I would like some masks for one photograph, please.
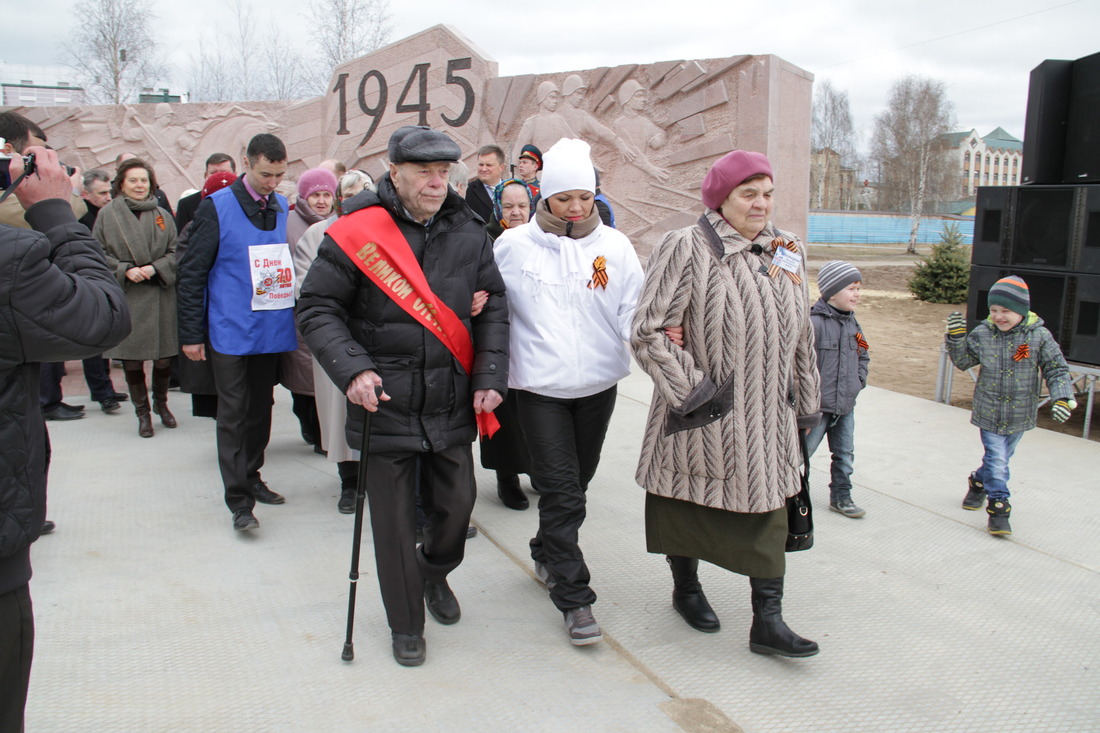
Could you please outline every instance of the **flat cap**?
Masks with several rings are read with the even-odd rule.
[[[392,134],[388,144],[388,156],[391,163],[397,164],[409,162],[457,162],[461,156],[461,149],[455,141],[444,133],[421,126],[405,126],[398,129]]]

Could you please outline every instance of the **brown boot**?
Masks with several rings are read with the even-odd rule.
[[[153,393],[153,402],[152,409],[160,418],[165,428],[176,428],[178,424],[173,414],[169,411],[167,399],[171,370],[170,365],[162,368],[154,366],[152,375]]]
[[[125,375],[131,398],[138,420],[139,427],[138,431],[140,436],[144,438],[154,437],[154,430],[152,425],[148,392],[143,371],[126,371]]]

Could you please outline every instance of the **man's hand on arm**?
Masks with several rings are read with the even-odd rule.
[[[501,395],[495,390],[491,389],[483,389],[481,390],[476,390],[473,395],[473,405],[475,413],[491,413],[502,403],[503,399]]]
[[[380,401],[387,401],[392,398],[383,391],[379,392],[382,386],[382,381],[380,376],[372,370],[367,370],[355,376],[347,389],[346,396],[352,403],[363,406],[368,412],[376,412]]]

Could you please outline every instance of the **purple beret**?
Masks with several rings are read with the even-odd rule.
[[[335,196],[338,185],[334,174],[327,170],[320,168],[314,168],[303,172],[299,178],[297,188],[299,198],[306,199],[313,193],[319,191],[328,191]]]
[[[762,174],[772,178],[773,172],[767,157],[762,153],[739,150],[734,150],[716,161],[707,173],[702,184],[701,192],[704,205],[709,209],[718,210],[729,195],[732,190],[754,176]]]

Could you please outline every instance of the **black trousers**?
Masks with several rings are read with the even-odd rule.
[[[34,625],[29,586],[25,585],[0,595],[0,731],[17,733],[23,729],[24,713],[30,676],[34,637]]]
[[[208,352],[213,370],[218,399],[216,436],[219,466],[225,490],[225,502],[231,511],[254,509],[255,501],[251,487],[260,480],[260,470],[264,462],[264,453],[270,438],[273,390],[277,380],[277,354],[263,354],[239,356],[222,354],[209,347]]]
[[[425,581],[440,582],[462,562],[467,530],[476,495],[471,446],[467,444],[438,452],[418,453],[371,453],[367,458],[366,487],[380,589],[391,631],[417,635],[423,632],[425,620],[423,586]],[[422,544],[418,547],[415,541],[417,470],[420,466],[420,496],[427,519]]]
[[[532,559],[547,566],[552,582],[550,597],[561,611],[595,603],[596,595],[589,586],[590,575],[579,546],[579,531],[586,515],[586,490],[596,471],[607,429],[615,404],[617,388],[613,387],[603,392],[582,398],[560,399],[517,390],[520,416],[530,457],[532,485],[539,494],[539,528],[530,545]]]
[[[85,380],[88,386],[92,400],[100,402],[114,396],[115,390],[110,376],[108,360],[101,356],[94,356],[82,361]],[[57,406],[63,399],[61,382],[65,374],[64,362],[54,362],[52,363],[42,363],[40,371],[40,404],[44,410]]]

